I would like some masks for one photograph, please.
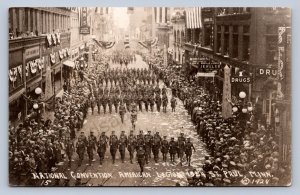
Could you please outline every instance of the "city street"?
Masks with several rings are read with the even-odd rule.
[[[10,7],[9,12],[9,64],[8,68],[9,110],[8,123],[9,185],[14,186],[240,186],[291,186],[291,140],[292,136],[291,89],[291,9],[283,7],[266,7],[262,8],[242,7],[50,7]]]
[[[119,151],[117,153],[116,162],[113,166],[109,150],[106,151],[105,159],[103,165],[99,165],[99,158],[96,152],[94,154],[95,161],[93,162],[92,166],[88,166],[88,158],[86,153],[85,159],[82,166],[78,168],[76,162],[78,157],[76,153],[74,156],[74,161],[70,170],[65,169],[66,176],[70,174],[70,171],[79,172],[99,172],[103,173],[107,172],[112,173],[112,178],[94,179],[95,178],[82,179],[82,183],[88,183],[86,184],[96,186],[101,184],[105,186],[109,186],[113,185],[120,186],[173,186],[177,183],[186,183],[186,172],[194,168],[201,166],[205,155],[207,155],[204,144],[199,139],[189,116],[183,106],[182,102],[178,101],[176,112],[171,112],[171,108],[169,103],[166,113],[154,111],[155,112],[146,112],[143,106],[143,112],[138,112],[138,116],[136,129],[134,133],[136,135],[141,129],[145,134],[149,129],[153,134],[158,131],[161,136],[167,135],[168,142],[171,137],[177,138],[182,131],[186,137],[190,137],[195,146],[196,150],[192,157],[190,168],[185,162],[180,166],[178,157],[176,160],[176,164],[166,163],[162,162],[162,157],[160,152],[160,159],[159,163],[155,163],[152,157],[149,164],[145,166],[145,173],[151,174],[151,177],[129,177],[123,178],[119,175],[119,171],[126,172],[133,172],[138,174],[140,170],[138,163],[131,164],[129,160],[129,154],[126,150],[125,163],[121,163]],[[101,112],[100,115],[96,114],[92,115],[91,110],[89,110],[89,114],[84,124],[83,131],[87,137],[92,130],[98,139],[100,133],[104,131],[108,137],[114,129],[116,132],[117,137],[123,129],[128,136],[131,129],[130,114],[126,113],[124,124],[121,123],[120,116],[116,113],[110,114]],[[127,68],[147,68],[146,62],[142,61],[141,56],[137,55],[137,60],[134,64],[129,64]],[[111,64],[111,68],[119,67],[121,65]],[[168,90],[168,98],[170,99],[171,90]],[[72,178],[70,181],[70,185],[76,181]],[[163,84],[160,80],[161,88]],[[168,156],[168,162],[170,157]]]

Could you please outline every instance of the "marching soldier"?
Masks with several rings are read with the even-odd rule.
[[[119,139],[119,150],[121,157],[122,163],[124,163],[125,155],[126,148],[128,143],[127,136],[125,135],[125,131],[122,131]]]
[[[151,157],[151,152],[153,141],[153,136],[151,135],[151,131],[148,131],[148,135],[147,133],[144,137],[145,143],[145,156],[146,164],[148,164],[149,160]]]
[[[85,136],[83,131],[81,131],[81,133],[78,138],[78,142],[80,140],[84,142],[85,145],[87,145],[87,140],[86,136]]]
[[[140,130],[140,132],[137,136],[137,147],[142,146],[144,146],[145,142],[144,141],[144,135],[142,130]]]
[[[167,155],[169,151],[169,144],[166,138],[168,137],[166,136],[162,137],[164,138],[162,142],[161,143],[161,150],[163,157],[163,161],[166,162],[167,160]]]
[[[175,157],[178,150],[178,146],[176,140],[175,142],[173,137],[172,137],[170,142],[169,143],[169,150],[171,162],[174,163],[175,161]]]
[[[192,153],[192,149],[193,149],[195,153],[195,148],[191,141],[190,142],[190,138],[187,138],[187,141],[185,145],[185,152],[187,160],[187,161],[190,167]]]
[[[126,109],[123,102],[121,102],[119,109],[119,113],[121,118],[121,122],[124,123],[124,116],[126,112]]]
[[[105,134],[105,132],[102,132],[102,133],[99,138],[98,145],[97,153],[98,153],[100,160],[100,165],[102,165],[104,158],[108,142],[108,138],[109,139]]]
[[[148,112],[149,99],[146,94],[145,96],[144,94],[143,99],[143,101],[145,105],[145,110]]]
[[[67,137],[66,140],[65,151],[66,149],[66,154],[68,158],[68,166],[71,167],[71,164],[73,153],[75,150],[74,144],[72,140],[71,141],[70,137]]]
[[[106,108],[108,101],[107,95],[105,94],[103,94],[101,103],[102,103],[103,108],[104,110],[104,114],[106,114]]]
[[[130,160],[131,164],[133,164],[132,159],[133,161],[134,152],[137,144],[136,141],[137,143],[136,137],[137,136],[133,135],[133,129],[132,131],[131,129],[130,134],[128,137],[128,143],[127,148],[130,156]]]
[[[135,130],[137,118],[137,114],[136,110],[133,110],[131,113],[131,121],[133,130]]]
[[[160,112],[160,109],[162,101],[160,95],[158,94],[156,94],[156,99],[157,111]]]
[[[79,157],[78,166],[79,167],[80,167],[84,158],[85,148],[86,150],[86,145],[84,141],[80,139],[78,139],[78,142],[76,144],[76,151]]]
[[[165,112],[166,114],[167,110],[168,99],[167,95],[163,95],[163,100],[162,98],[163,104],[163,112]]]
[[[102,91],[100,93],[100,89],[96,100],[98,110],[98,114],[100,114],[101,102],[101,98],[100,94]]]
[[[142,105],[143,101],[143,97],[140,93],[138,100],[139,111],[143,112],[142,111]]]
[[[114,95],[113,98],[113,103],[115,108],[115,112],[118,113],[118,106],[120,101],[117,95]]]
[[[151,111],[153,112],[154,108],[155,101],[154,96],[155,95],[151,95],[151,97],[149,99]]]
[[[180,160],[180,164],[182,165],[183,156],[185,149],[185,138],[183,133],[180,133],[180,136],[178,138],[178,157]]]
[[[94,136],[93,131],[91,131],[87,141],[87,151],[89,159],[89,164],[91,167],[91,163],[93,159],[93,150],[95,150],[97,142],[97,138]]]
[[[117,153],[118,145],[118,139],[116,135],[115,136],[115,131],[112,131],[112,133],[109,140],[110,147],[110,151],[112,158],[113,164],[115,163],[116,151]]]
[[[138,163],[140,167],[140,168],[141,172],[140,170],[141,176],[144,170],[145,160],[145,150],[143,146],[139,146],[137,150],[137,157]]]
[[[94,113],[94,109],[96,101],[96,100],[93,94],[92,94],[89,100],[90,105],[92,112],[92,116]]]
[[[153,141],[153,145],[152,149],[154,157],[155,162],[157,163],[159,158],[159,152],[161,145],[161,138],[159,134],[159,132],[155,132],[157,133],[154,135]]]
[[[109,95],[107,98],[108,107],[109,109],[109,113],[112,114],[112,110],[113,102],[112,97]]]
[[[175,112],[175,110],[177,103],[176,99],[173,95],[171,99],[171,104],[172,112]]]

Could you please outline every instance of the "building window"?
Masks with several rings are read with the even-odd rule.
[[[277,63],[277,50],[278,38],[275,34],[275,36],[267,36],[266,39],[266,63],[272,65],[276,65]]]
[[[237,58],[238,56],[238,26],[234,25],[236,26],[233,26],[233,36],[232,34],[233,38],[232,47],[232,52],[231,57],[233,58]]]
[[[208,24],[210,25],[205,25],[204,28],[204,32],[205,30],[204,34],[204,38],[203,42],[204,46],[211,46],[212,34],[212,25]]]

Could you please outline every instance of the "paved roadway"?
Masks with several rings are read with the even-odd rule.
[[[86,154],[82,167],[77,167],[76,163],[78,156],[74,153],[74,161],[71,169],[67,169],[65,163],[59,168],[64,171],[67,177],[69,177],[71,171],[78,173],[82,172],[101,173],[108,173],[112,174],[112,177],[98,179],[94,178],[86,178],[81,180],[88,185],[99,186],[97,185],[112,186],[174,186],[177,182],[183,185],[186,181],[186,177],[185,173],[190,170],[201,166],[204,160],[204,156],[207,154],[203,143],[199,140],[189,116],[187,112],[184,108],[182,102],[178,100],[177,103],[176,112],[171,112],[170,102],[166,113],[154,111],[155,112],[146,112],[144,109],[143,112],[138,112],[135,134],[139,134],[139,130],[143,130],[146,134],[147,130],[151,130],[152,134],[157,131],[163,136],[166,135],[169,141],[171,137],[177,138],[182,131],[187,137],[190,137],[197,151],[192,156],[191,168],[184,162],[182,167],[179,163],[179,159],[176,159],[176,164],[166,163],[162,162],[162,157],[160,152],[160,159],[158,163],[155,163],[152,156],[150,163],[145,166],[145,173],[144,177],[123,177],[118,173],[131,172],[137,173],[140,171],[139,166],[135,160],[133,164],[130,163],[128,151],[126,150],[125,163],[121,163],[119,151],[118,151],[115,164],[113,166],[109,150],[107,150],[103,165],[101,167],[99,163],[99,158],[96,151],[94,155],[95,160],[92,164],[92,166],[87,166],[88,158]],[[115,130],[118,137],[122,129],[128,134],[131,129],[130,116],[129,112],[125,116],[125,123],[122,125],[119,115],[113,111],[113,114],[104,114],[102,109],[99,116],[96,107],[94,116],[90,110],[84,125],[83,130],[87,137],[92,129],[97,137],[104,130],[108,136],[110,135],[112,130]],[[129,64],[128,68],[136,67],[143,68],[148,68],[147,64],[142,60],[141,56],[137,56],[137,61],[133,64]],[[121,66],[117,64],[111,64],[110,68],[119,67]],[[69,184],[74,185],[75,181],[72,177]],[[168,95],[170,100],[170,91],[168,88]],[[161,87],[164,84],[160,83]],[[170,158],[168,155],[168,161]]]

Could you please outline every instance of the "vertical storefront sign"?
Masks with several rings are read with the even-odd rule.
[[[277,78],[278,80],[277,93],[277,97],[278,99],[282,99],[284,96],[282,89],[282,85],[284,81],[285,78],[284,77],[285,61],[286,56],[285,55],[285,45],[287,40],[286,31],[286,27],[279,27],[278,30],[278,68]]]

